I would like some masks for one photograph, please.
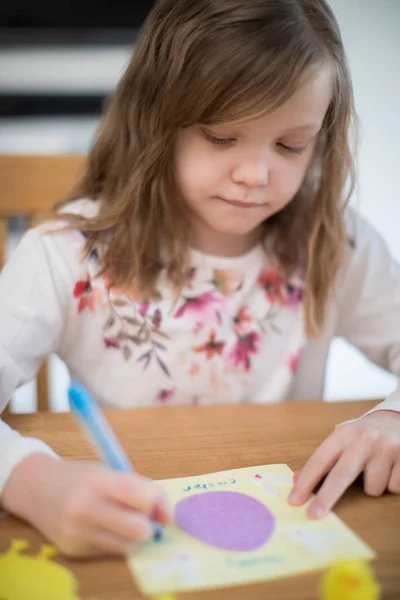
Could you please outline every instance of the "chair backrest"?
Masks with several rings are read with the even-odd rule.
[[[5,262],[8,239],[8,219],[15,216],[26,217],[28,227],[38,214],[49,209],[57,202],[66,196],[76,182],[84,166],[85,155],[0,155],[0,271]],[[37,407],[39,411],[49,410],[48,368],[46,361],[41,367],[36,380],[37,398]]]

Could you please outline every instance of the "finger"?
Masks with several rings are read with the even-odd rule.
[[[164,505],[165,502],[159,486],[152,481],[142,476],[110,472],[103,482],[102,489],[104,496],[109,499],[113,500],[127,507],[142,512],[150,518],[158,502]]]
[[[392,469],[389,480],[388,485],[388,489],[391,493],[400,494],[400,462],[396,462]]]
[[[359,442],[350,446],[341,456],[325,480],[317,494],[308,508],[308,516],[315,518],[322,518],[330,511],[344,492],[355,480],[363,470],[370,454],[370,447]]]
[[[388,485],[391,474],[393,464],[392,461],[379,455],[375,455],[366,465],[364,471],[364,491],[370,496],[378,497],[384,493]]]
[[[135,541],[142,542],[151,538],[153,533],[153,528],[149,520],[144,514],[121,506],[109,504],[104,502],[93,508],[87,511],[85,521],[88,525],[102,529],[111,534],[118,537],[126,542],[131,542]]]
[[[76,558],[90,557],[103,555],[126,556],[129,552],[132,544],[126,541],[126,540],[106,531],[93,530],[81,528],[80,533],[80,540],[61,544],[59,547],[62,553],[68,556]]]
[[[89,547],[88,551],[94,554],[99,556],[103,555],[110,556],[108,555],[115,556],[124,557],[128,556],[130,552],[131,544],[129,544],[124,540],[117,538],[111,534],[104,532],[100,533],[102,534],[98,534]]]
[[[163,500],[157,501],[152,514],[151,519],[165,525],[169,524],[172,520],[172,514],[167,502]]]
[[[289,502],[294,505],[301,505],[306,501],[317,484],[325,474],[326,475],[337,461],[342,451],[342,443],[337,435],[332,434],[320,445],[301,470],[299,475],[288,498]]]
[[[293,475],[293,483],[296,483],[298,481],[301,471],[301,469],[300,469],[296,471],[295,471]]]

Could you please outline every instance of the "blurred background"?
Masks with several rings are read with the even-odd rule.
[[[87,151],[96,127],[105,97],[114,87],[121,76],[134,48],[138,31],[154,2],[150,0],[137,0],[126,4],[124,0],[115,0],[111,3],[91,0],[76,0],[54,3],[43,0],[2,0],[0,7],[0,153],[82,153]],[[358,184],[352,203],[384,236],[395,258],[400,260],[400,238],[398,234],[400,211],[398,184],[400,129],[399,97],[400,93],[400,0],[329,0],[340,24],[351,67],[355,91],[356,106],[361,125]],[[396,379],[370,363],[343,340],[338,339],[333,343],[328,365],[325,395],[327,401],[383,397],[394,389]],[[50,378],[52,406],[54,410],[67,410],[68,372],[59,359],[50,357]],[[12,402],[12,411],[23,412],[34,410],[34,385],[28,384],[16,392]],[[13,250],[21,236],[21,224],[15,220],[8,252]]]

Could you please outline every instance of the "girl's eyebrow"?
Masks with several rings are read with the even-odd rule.
[[[308,132],[312,133],[316,135],[320,131],[322,124],[315,122],[311,122],[303,125],[296,126],[282,131],[279,135],[284,136],[293,133],[303,132]],[[246,131],[246,124],[236,123],[231,126],[228,124],[217,124],[213,126],[208,126],[212,129],[218,130],[236,127],[238,131],[242,129]]]
[[[300,126],[294,127],[285,131],[285,133],[290,133],[302,131],[311,131],[316,133],[320,130],[321,126],[320,124],[314,123],[308,123],[310,124],[305,124]]]

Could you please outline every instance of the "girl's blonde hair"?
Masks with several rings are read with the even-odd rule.
[[[344,208],[354,184],[354,171],[348,137],[349,128],[354,114],[352,87],[338,24],[326,0],[158,0],[143,27],[130,63],[108,105],[88,157],[85,173],[73,192],[55,209],[83,196],[99,202],[98,214],[90,218],[67,214],[73,228],[80,230],[86,237],[85,254],[95,247],[102,247],[107,257],[106,265],[109,281],[121,288],[135,282],[144,295],[152,297],[161,267],[160,250],[161,243],[170,258],[167,269],[178,290],[183,284],[188,265],[190,234],[188,209],[177,185],[174,174],[174,151],[179,130],[194,124],[217,124],[249,120],[270,113],[290,97],[304,78],[320,68],[328,67],[332,72],[333,92],[310,168],[297,194],[285,208],[265,222],[266,241],[283,271],[288,274],[306,264],[305,297],[306,328],[309,335],[317,335],[323,325],[326,308],[346,247]]]

